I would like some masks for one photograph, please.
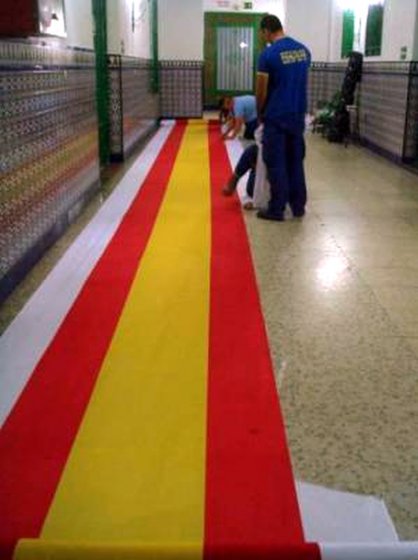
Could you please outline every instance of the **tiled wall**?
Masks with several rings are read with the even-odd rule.
[[[159,115],[158,95],[152,92],[152,70],[150,61],[116,55],[109,55],[108,62],[110,85],[110,151],[112,159],[122,159],[154,128]]]
[[[159,75],[160,89],[160,113],[163,118],[199,118],[202,116],[203,106],[202,87],[203,89],[203,62],[199,61],[171,61],[165,60],[160,62],[160,71]]]
[[[95,103],[95,77],[93,52],[38,46],[32,44],[0,41],[0,302],[43,251],[62,231],[82,203],[99,184],[98,142]]]
[[[99,173],[94,56],[93,52],[0,40],[0,302],[47,246],[59,235],[99,184]],[[198,61],[161,61],[159,68],[159,94],[152,93],[150,61],[111,55],[108,61],[110,81],[110,150],[113,157],[122,159],[154,126],[157,118],[202,117],[203,62]],[[359,110],[360,136],[364,141],[397,159],[418,160],[418,63],[394,63],[365,63],[362,82],[359,89]],[[314,112],[319,100],[328,100],[341,88],[346,63],[314,63],[310,74],[309,109]]]
[[[311,67],[309,79],[308,109],[310,113],[314,113],[318,105],[318,102],[331,100],[334,94],[340,90],[341,88],[344,77],[346,65],[345,63],[328,63],[314,62]]]
[[[397,161],[408,161],[417,160],[418,156],[417,122],[418,112],[418,64],[403,62],[364,62],[362,80],[358,87],[357,94],[357,102],[359,109],[359,134],[362,141]],[[317,107],[318,101],[331,99],[334,93],[340,89],[344,78],[346,63],[313,63],[310,74],[310,83],[308,101],[309,110],[313,113]]]
[[[414,161],[418,163],[418,62],[412,62],[410,68],[410,78],[408,100],[408,109],[406,123],[405,146],[404,159],[408,162]]]
[[[121,56],[115,55],[108,55],[109,84],[109,121],[110,143],[110,153],[112,158],[123,158],[124,149],[123,142],[123,123],[122,100],[122,60]]]
[[[360,136],[363,140],[380,149],[397,159],[401,160],[403,156],[405,127],[407,106],[409,75],[409,63],[385,63],[365,63],[363,67],[359,113],[359,128]]]

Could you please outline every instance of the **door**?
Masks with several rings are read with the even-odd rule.
[[[216,107],[219,99],[222,95],[237,95],[254,93],[255,75],[258,56],[264,46],[259,33],[259,26],[261,19],[265,14],[244,14],[207,12],[205,16],[205,47],[204,51],[205,62],[204,101],[206,107]]]

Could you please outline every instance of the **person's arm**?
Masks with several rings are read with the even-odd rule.
[[[234,127],[234,120],[235,120],[233,116],[229,115],[226,120],[225,127],[222,133],[222,139],[225,139],[228,134]]]
[[[256,75],[256,99],[257,115],[260,122],[262,122],[263,118],[263,114],[267,98],[268,87],[269,77],[268,73],[258,71]]]
[[[233,117],[233,118],[230,125],[224,133],[222,137],[224,138],[222,139],[233,139],[237,136],[241,129],[244,122],[244,121],[242,117]]]

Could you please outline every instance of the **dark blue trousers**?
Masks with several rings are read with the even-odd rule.
[[[239,160],[235,168],[234,172],[237,177],[240,178],[250,171],[250,173],[247,181],[246,190],[248,196],[252,197],[254,192],[255,178],[257,157],[258,153],[258,147],[256,144],[252,144],[246,148],[241,155]]]
[[[253,140],[255,131],[259,123],[258,124],[258,119],[255,119],[251,121],[248,121],[245,125],[244,135],[243,135],[245,139]]]
[[[289,204],[294,215],[299,216],[303,215],[307,198],[307,193],[303,162],[305,155],[305,145],[303,132],[295,130],[270,122],[265,122],[263,136],[263,159],[266,165],[268,178],[271,190],[271,198],[269,204],[269,212],[282,217],[287,203]]]

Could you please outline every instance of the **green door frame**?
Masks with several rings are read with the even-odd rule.
[[[108,163],[110,150],[109,115],[109,77],[107,61],[107,19],[106,0],[92,0],[92,4],[94,28],[94,45],[96,57],[96,98],[98,122],[99,146],[99,153],[100,163],[102,167]]]
[[[217,49],[216,32],[218,27],[252,27],[254,34],[254,50],[253,55],[254,77],[254,85],[255,81],[256,66],[259,53],[264,48],[264,44],[259,33],[260,20],[267,14],[263,13],[248,13],[224,12],[205,12],[205,19],[204,56],[205,63],[204,102],[206,107],[213,107],[217,105],[217,100],[223,94],[237,94],[254,93],[251,91],[224,91],[218,90],[216,86],[217,68]]]

